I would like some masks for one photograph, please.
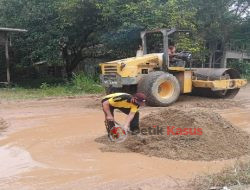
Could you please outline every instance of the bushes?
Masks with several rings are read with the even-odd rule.
[[[48,97],[69,96],[73,96],[82,95],[88,93],[100,93],[104,91],[103,87],[100,84],[99,80],[96,78],[94,78],[83,73],[78,73],[80,74],[74,74],[73,78],[69,81],[55,80],[51,80],[51,78],[46,79],[42,80],[40,79],[36,81],[29,81],[29,83],[23,84],[19,86],[20,85],[17,85],[13,88],[4,88],[0,89],[0,98],[3,99],[20,99],[41,98]]]
[[[243,78],[247,78],[250,79],[250,63],[249,63],[245,61],[244,61],[232,60],[234,61],[230,61],[228,64],[229,69],[230,68],[233,68],[239,71]]]
[[[82,71],[82,73],[76,74],[73,75],[73,77],[72,81],[68,83],[69,87],[74,91],[83,91],[89,93],[99,93],[103,91],[103,89],[99,83],[101,82],[96,78],[89,76],[85,75]]]

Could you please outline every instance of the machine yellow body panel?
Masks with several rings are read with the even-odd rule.
[[[193,92],[200,94],[208,95],[211,89],[213,96],[221,98],[233,98],[239,91],[239,89],[247,84],[247,80],[241,79],[240,73],[237,70],[228,68],[187,68],[191,65],[192,56],[189,52],[183,51],[178,53],[174,53],[174,55],[169,55],[168,41],[168,37],[176,32],[187,32],[186,30],[168,29],[158,29],[154,30],[146,31],[141,32],[142,46],[140,50],[144,52],[136,57],[129,58],[102,63],[100,64],[101,72],[100,78],[104,87],[105,87],[107,93],[111,93],[115,91],[127,92],[133,94],[137,92],[141,92],[147,95],[147,104],[153,106],[167,106],[176,101],[181,93],[189,93]],[[159,32],[163,35],[163,53],[156,53],[148,54],[147,51],[146,34],[149,34]]]
[[[156,68],[160,68],[162,64],[162,60],[161,60],[159,55],[157,54],[150,54],[140,57],[134,57],[126,59],[123,59],[115,61],[108,62],[101,64],[100,64],[102,72],[102,74],[114,74],[114,73],[119,75],[122,77],[135,77],[139,74],[142,74],[143,69],[147,70],[149,72],[153,71]]]
[[[203,88],[209,88],[213,90],[220,90],[231,89],[240,88],[246,85],[247,84],[247,80],[245,79],[229,79],[227,80],[216,80],[212,81],[198,80],[193,80],[192,82],[194,87]]]
[[[169,67],[168,70],[173,71],[184,71],[187,70],[183,67]]]
[[[188,70],[190,71],[185,71],[184,74],[184,88],[182,93],[191,93],[192,91],[192,71]]]
[[[153,53],[155,54],[150,54],[144,55],[140,57],[135,57],[113,61],[100,64],[101,69],[103,78],[102,80],[107,82],[107,87],[109,82],[116,87],[120,88],[125,85],[137,85],[141,78],[149,73],[157,71],[162,69],[163,58],[163,54]],[[208,88],[214,91],[241,88],[247,84],[247,80],[238,78],[232,79],[222,79],[224,78],[214,80],[206,79],[198,79],[197,76],[193,78],[195,69],[191,69],[183,67],[179,67],[169,66],[167,72],[173,75],[178,79],[180,86],[180,93],[191,93],[194,88]],[[219,70],[215,70],[209,69],[211,70],[204,70],[204,74],[210,73],[211,75]],[[106,75],[108,77],[112,76],[115,78],[109,79],[105,79]],[[220,76],[220,72],[218,75]]]
[[[192,91],[192,70],[184,70],[186,71],[179,72],[175,72],[174,75],[178,80],[180,84],[181,92],[182,93],[191,93]]]

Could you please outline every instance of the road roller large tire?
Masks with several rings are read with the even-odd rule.
[[[240,74],[237,70],[228,68],[221,68],[217,69],[213,68],[196,68],[194,75],[199,78],[197,79],[204,80],[219,80],[220,78],[231,79],[241,79]],[[196,95],[207,96],[205,97],[222,98],[227,99],[234,98],[238,93],[240,89],[239,88],[235,89],[221,90],[217,91],[213,91],[210,89],[199,88],[195,88],[192,93]]]
[[[214,92],[214,96],[217,98],[231,99],[233,98],[237,95],[240,89],[238,88],[236,89],[231,89],[227,90],[217,91]]]
[[[164,107],[169,105],[175,102],[178,98],[180,94],[180,85],[176,77],[171,74],[160,71],[157,71],[150,73],[142,78],[138,85],[137,91],[140,92],[144,93],[147,97],[147,105],[152,106],[159,106]]]
[[[117,92],[121,93],[121,92],[130,94],[132,95],[136,93],[136,85],[130,85],[126,86],[121,87],[123,88],[108,87],[105,88],[106,95],[112,94],[113,93],[117,93]]]
[[[217,98],[231,99],[235,97],[238,93],[240,89],[238,88],[236,89],[230,89],[226,90],[214,91],[214,96]],[[241,78],[239,73],[238,72],[238,71],[232,69],[225,71],[222,76],[228,75],[228,79],[232,79]]]
[[[107,95],[118,92],[122,92],[122,88],[106,87],[105,89],[106,95]]]

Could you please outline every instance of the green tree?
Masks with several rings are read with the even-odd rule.
[[[136,1],[128,0],[124,1],[110,0],[103,0],[99,5],[102,10],[103,18],[105,22],[105,27],[104,42],[108,42],[109,47],[112,49],[117,56],[124,57],[133,56],[140,43],[141,45],[140,36],[140,31],[148,29],[165,28],[170,28],[189,29],[193,30],[195,29],[194,25],[192,21],[194,14],[193,10],[189,7],[185,7],[184,3],[189,1],[187,0],[171,0],[167,1],[159,0],[144,0]]]
[[[72,72],[81,61],[86,58],[90,58],[99,57],[99,55],[96,55],[96,51],[95,47],[100,43],[100,33],[102,29],[102,19],[99,8],[96,5],[97,2],[93,0],[87,0],[83,1],[79,0],[66,0],[57,4],[59,15],[60,15],[59,20],[60,25],[62,34],[59,43],[64,61],[66,66],[66,70],[68,77],[72,77]]]
[[[240,27],[240,26],[244,20],[244,16],[248,13],[249,4],[250,6],[249,0],[218,0],[214,1],[200,0],[191,0],[189,4],[185,5],[192,7],[196,12],[194,21],[199,34],[204,41],[204,43],[208,43],[209,55],[209,62],[211,67],[217,47],[220,44],[222,47],[222,51],[224,48],[226,43],[229,42],[231,34],[234,32],[234,29]]]
[[[23,28],[28,29],[28,33],[27,33],[20,38],[13,38],[14,48],[18,50],[20,55],[23,58],[20,60],[23,65],[29,65],[34,63],[38,61],[45,60],[51,63],[58,63],[59,48],[58,47],[57,39],[60,35],[60,31],[59,29],[57,20],[58,16],[54,9],[54,5],[48,0],[40,1],[42,0],[35,0],[31,1],[25,0],[20,1],[18,0],[0,0],[0,24],[1,26],[17,28]]]
[[[27,29],[29,32],[21,38],[13,38],[15,49],[19,50],[20,57],[22,57],[20,61],[22,65],[30,65],[36,62],[45,60],[50,64],[64,64],[68,75],[70,78],[72,76],[72,72],[79,63],[82,60],[87,57],[95,57],[91,51],[96,50],[93,48],[89,48],[99,43],[98,39],[99,35],[98,33],[101,29],[99,9],[96,6],[96,2],[92,0],[57,0],[53,1],[47,0],[21,0],[0,0],[0,25],[7,27],[18,27]]]
[[[87,58],[101,58],[109,56],[113,59],[134,56],[140,42],[140,31],[148,29],[165,28],[171,28],[188,29],[192,31],[193,35],[190,39],[182,35],[177,44],[179,49],[184,49],[196,53],[202,51],[205,43],[208,47],[211,64],[218,44],[223,46],[232,38],[238,38],[244,41],[249,40],[249,20],[248,13],[250,0],[216,0],[218,1],[197,0],[88,0],[0,0],[0,26],[5,27],[23,28],[28,29],[28,33],[22,35],[18,39],[14,34],[13,41],[16,61],[20,63],[20,66],[31,65],[39,61],[46,61],[52,65],[59,64],[65,66],[68,76],[72,77],[72,72],[81,61]]]

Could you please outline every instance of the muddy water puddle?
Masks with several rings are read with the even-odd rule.
[[[11,187],[15,187],[21,184],[28,186],[33,186],[41,188],[55,187],[65,184],[70,184],[77,181],[82,184],[88,184],[90,188],[107,183],[115,183],[121,180],[127,182],[135,180],[138,181],[147,179],[167,177],[186,179],[194,176],[198,174],[212,173],[217,172],[226,166],[233,164],[233,160],[207,162],[199,161],[177,161],[154,157],[149,157],[134,153],[105,153],[100,151],[101,144],[99,144],[94,141],[97,137],[102,136],[105,132],[103,124],[103,116],[101,111],[91,111],[83,113],[67,114],[67,116],[53,118],[53,117],[48,118],[43,122],[43,126],[33,128],[29,128],[12,134],[6,139],[0,141],[0,145],[11,143],[23,150],[31,155],[21,157],[24,162],[27,158],[27,162],[20,164],[23,170],[19,170],[18,166],[13,168],[11,175],[14,177],[18,174],[19,178],[8,184]],[[123,120],[123,116],[119,114],[119,118]],[[9,147],[3,147],[7,151]],[[31,178],[36,179],[35,183]],[[46,166],[46,168],[41,167],[41,165]],[[11,163],[16,161],[10,160]],[[39,163],[38,165],[33,163]]]
[[[138,185],[144,189],[165,189],[170,185],[177,185],[180,179],[188,179],[198,175],[217,172],[227,166],[233,165],[234,160],[223,160],[206,162],[204,161],[178,161],[161,158],[147,156],[135,153],[123,153],[101,152],[100,148],[103,144],[98,144],[95,139],[105,134],[104,119],[101,109],[92,109],[84,107],[82,100],[52,100],[38,103],[34,102],[28,106],[24,102],[9,105],[0,111],[1,116],[9,122],[11,126],[10,132],[5,134],[8,135],[0,141],[0,189],[23,189],[27,190],[38,189],[72,189],[76,190],[89,189],[129,189],[129,187]],[[248,102],[245,108],[235,108],[224,110],[217,110],[220,114],[235,125],[250,133],[250,120],[249,118],[250,110]],[[118,113],[118,121],[123,120],[124,116]],[[243,94],[245,99],[247,99],[248,93]],[[88,98],[88,105],[92,101]],[[146,114],[142,110],[142,115]]]
[[[26,172],[36,167],[43,167],[43,165],[33,160],[29,152],[25,151],[25,150],[18,147],[13,146],[9,145],[4,146],[0,147],[0,163],[3,163],[1,164],[0,165],[0,178],[5,178],[9,177],[14,176],[21,173]]]

